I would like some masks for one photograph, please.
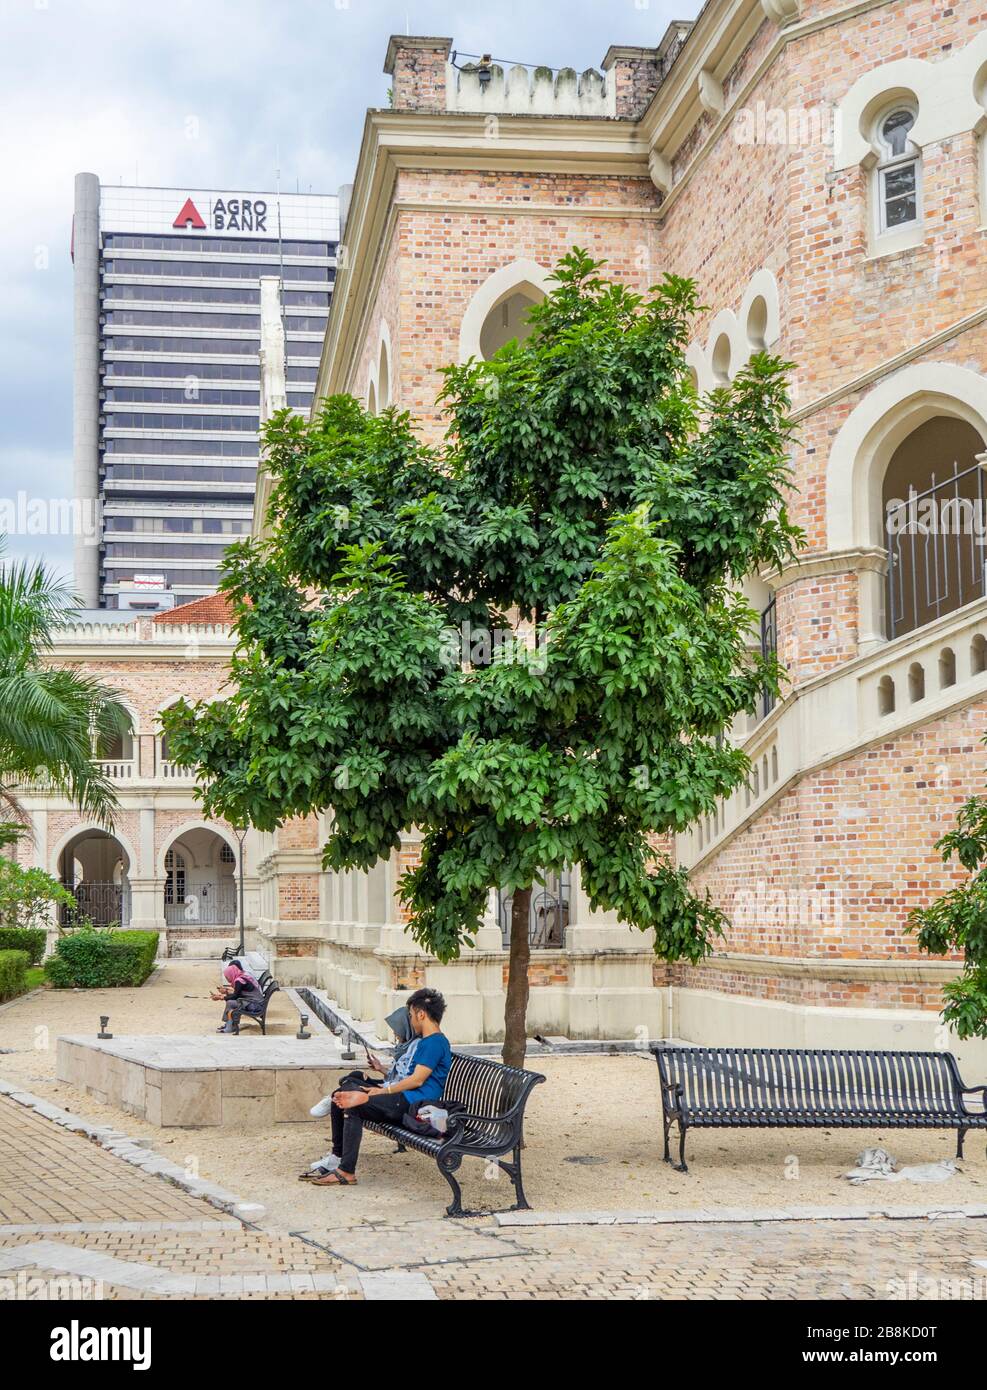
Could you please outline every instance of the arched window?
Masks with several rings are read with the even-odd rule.
[[[946,689],[956,684],[956,661],[954,651],[950,648],[946,648],[940,653],[938,662],[939,672],[939,689]]]
[[[184,902],[186,891],[186,866],[184,857],[179,853],[170,849],[166,854],[164,863],[166,872],[165,899],[166,904],[179,904]]]
[[[978,430],[963,420],[938,414],[908,434],[893,452],[884,477],[883,498],[888,560],[887,637],[896,638],[982,597],[985,591],[982,534],[987,496],[983,472],[976,458],[984,452],[984,442]]]
[[[533,329],[528,317],[531,308],[541,302],[551,287],[551,272],[532,259],[518,259],[496,270],[480,283],[465,309],[460,326],[459,359],[463,364],[471,358],[489,359],[511,339],[523,341]]]
[[[485,319],[480,334],[480,350],[484,359],[489,360],[501,348],[513,339],[524,341],[533,329],[528,319],[528,311],[539,301],[532,295],[522,291],[517,291],[504,299],[490,310]]]
[[[898,106],[882,115],[875,124],[874,141],[878,156],[876,168],[879,234],[897,231],[918,222],[920,213],[920,150],[908,138],[916,120],[916,111],[906,106]]]
[[[390,396],[390,371],[389,356],[386,343],[382,341],[380,347],[378,369],[377,402],[380,413],[388,408],[391,403]]]
[[[894,681],[888,674],[881,678],[878,687],[878,711],[880,716],[885,716],[895,712],[895,688]]]
[[[712,369],[717,387],[729,385],[732,348],[728,335],[722,332],[715,342],[712,355]]]

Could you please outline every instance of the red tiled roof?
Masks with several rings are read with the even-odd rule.
[[[233,625],[235,619],[229,599],[225,594],[219,593],[203,597],[154,615],[153,622],[161,624],[186,625]]]

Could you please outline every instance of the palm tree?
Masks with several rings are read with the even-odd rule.
[[[126,732],[130,722],[116,692],[77,670],[46,665],[54,629],[76,617],[81,605],[69,587],[53,576],[42,563],[8,562],[0,563],[0,804],[13,819],[0,826],[0,846],[16,838],[26,819],[11,788],[27,782],[67,795],[85,815],[110,828],[116,799],[112,784],[93,756],[96,746]],[[0,556],[5,540],[0,536]]]

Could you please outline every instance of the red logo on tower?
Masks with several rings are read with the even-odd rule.
[[[173,227],[181,229],[205,229],[206,225],[190,197],[188,198],[173,223]]]

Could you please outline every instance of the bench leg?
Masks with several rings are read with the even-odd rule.
[[[669,1139],[671,1123],[669,1119],[663,1116],[663,1126],[664,1146],[663,1161],[667,1163],[671,1163]]]
[[[523,1188],[521,1167],[520,1144],[513,1149],[513,1161],[509,1163],[498,1160],[498,1166],[511,1178],[515,1191],[515,1204],[512,1210],[531,1210],[530,1206],[526,1199]]]
[[[467,1215],[462,1206],[462,1197],[461,1188],[454,1175],[455,1171],[459,1168],[462,1160],[460,1156],[446,1163],[438,1162],[439,1168],[452,1190],[453,1201],[446,1209],[446,1215],[450,1217],[461,1217]]]
[[[968,1130],[966,1127],[959,1127],[957,1135],[957,1147],[956,1158],[962,1160],[963,1158],[963,1149],[965,1137]]]
[[[676,1171],[683,1172],[688,1172],[688,1168],[685,1159],[685,1148],[687,1128],[679,1122],[680,1139],[679,1140],[679,1163],[673,1166]]]

